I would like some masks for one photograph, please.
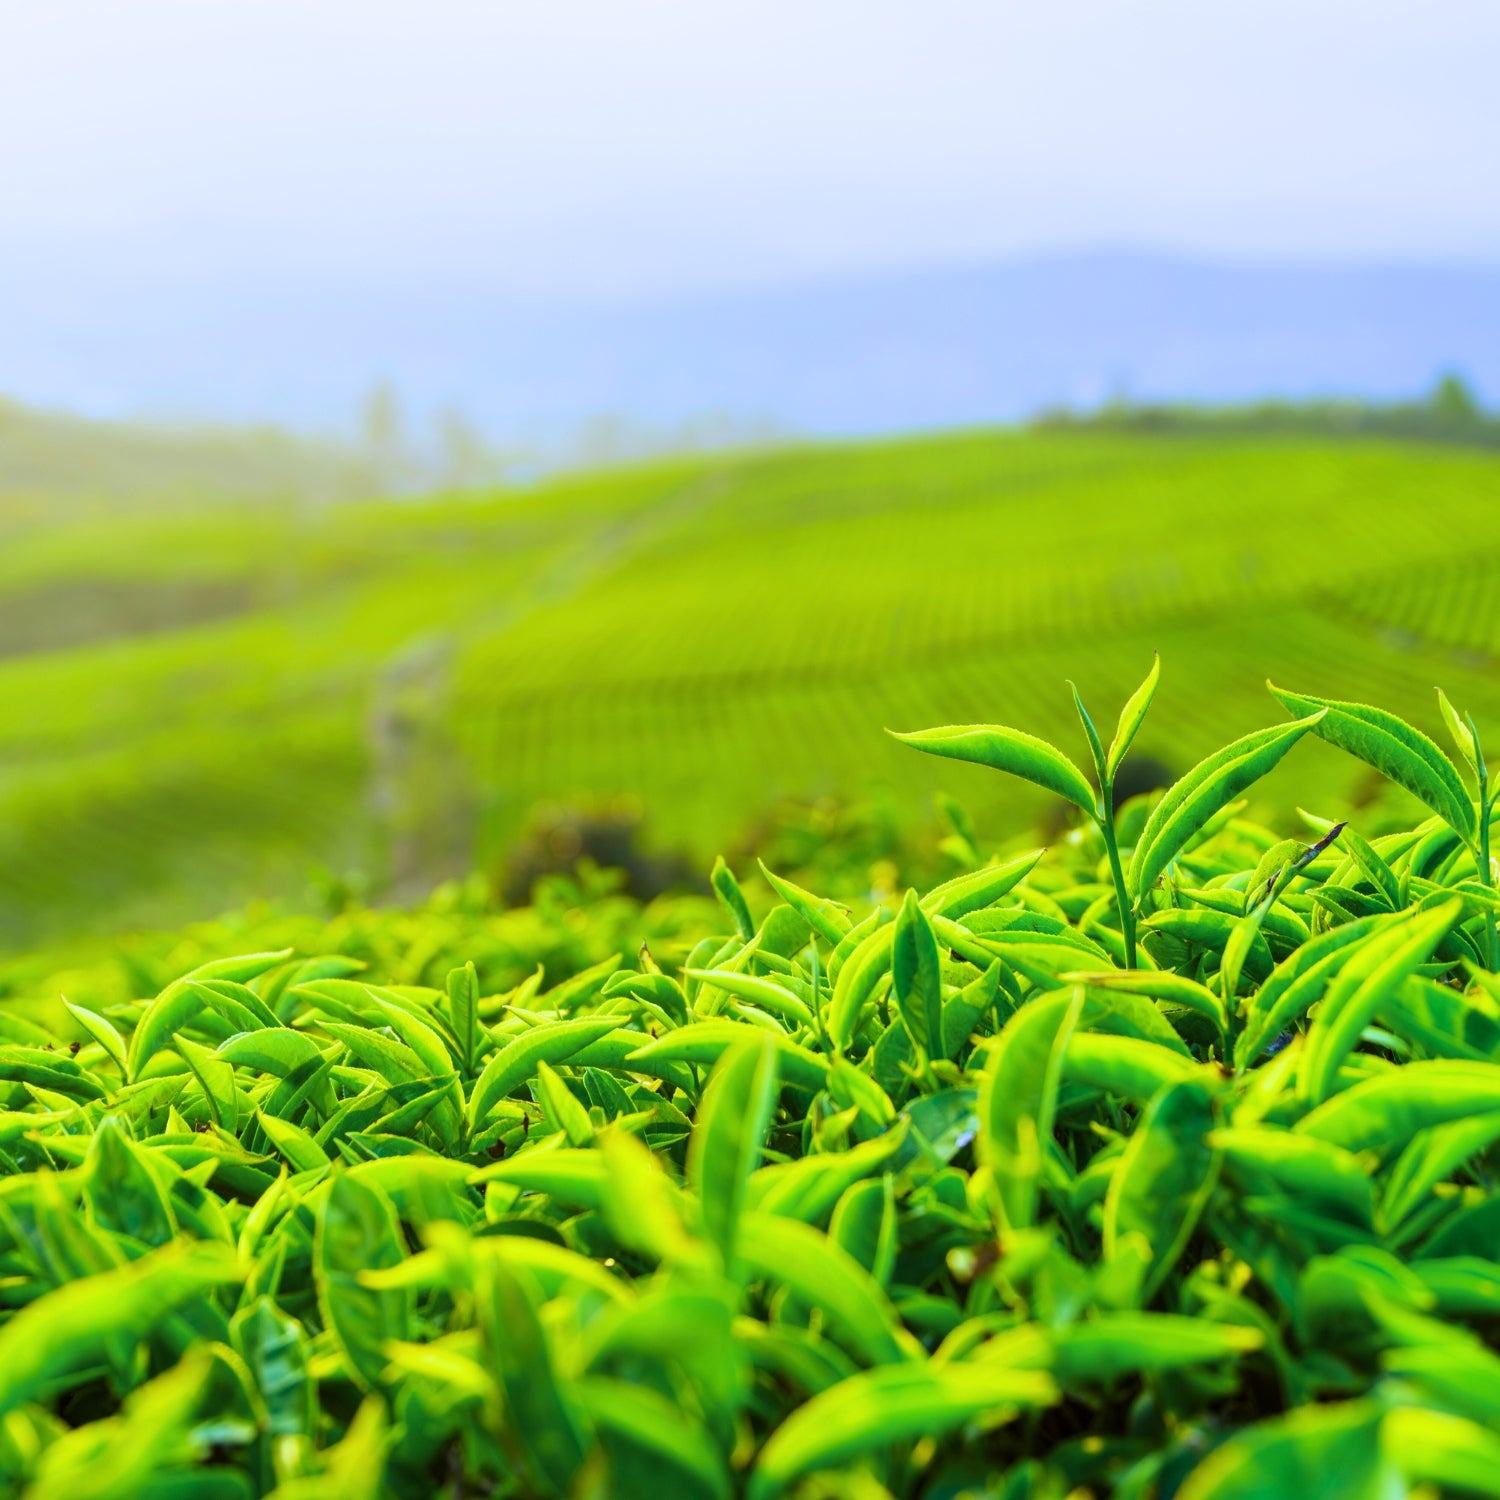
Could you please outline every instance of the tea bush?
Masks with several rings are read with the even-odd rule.
[[[30,1497],[706,1496],[1145,1497],[1500,1495],[1499,1008],[1488,771],[1476,726],[1439,700],[1459,758],[1382,710],[1277,691],[1290,719],[1232,742],[1158,795],[1114,806],[1115,777],[1156,691],[1154,668],[1107,747],[1077,699],[1093,776],[1050,743],[1002,726],[957,726],[902,736],[921,749],[1019,775],[1072,803],[1080,820],[1054,847],[985,861],[965,831],[949,840],[953,877],[858,913],[765,870],[765,896],[716,865],[716,902],[616,908],[553,902],[505,929],[457,907],[342,919],[338,952],[283,949],[200,961],[149,999],[7,1001],[0,1009],[0,1485]],[[1412,829],[1372,838],[1306,814],[1300,839],[1248,820],[1242,793],[1312,735],[1368,763],[1432,812]],[[578,939],[570,955],[494,990],[525,924]],[[620,945],[594,962],[599,930]]]

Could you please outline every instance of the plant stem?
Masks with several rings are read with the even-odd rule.
[[[1479,774],[1479,804],[1480,880],[1482,885],[1493,892],[1495,888],[1490,849],[1490,807],[1487,769],[1481,768]],[[1486,966],[1492,973],[1497,970],[1497,948],[1495,922],[1492,912],[1485,915]]]
[[[1102,814],[1099,825],[1106,847],[1122,925],[1127,969],[1136,968],[1136,932],[1135,913],[1128,895],[1115,832],[1113,787],[1111,779],[1101,785],[1100,801]]]

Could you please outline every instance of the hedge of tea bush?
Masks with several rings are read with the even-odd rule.
[[[1488,775],[1475,726],[1441,702],[1457,756],[1380,710],[1281,693],[1291,716],[1203,761],[1162,796],[1114,806],[1114,777],[1156,689],[1153,669],[1107,748],[1079,702],[1092,776],[1051,744],[1000,726],[957,726],[907,736],[917,747],[1031,779],[1077,807],[1076,826],[1053,847],[990,860],[955,836],[951,879],[853,910],[768,871],[743,887],[721,862],[712,904],[558,905],[517,917],[506,931],[550,934],[555,960],[498,989],[494,926],[457,910],[359,915],[273,951],[204,956],[149,997],[0,1003],[0,1489],[29,1497],[666,1496],[1137,1497],[1500,1495],[1500,1191],[1500,1001]],[[1431,811],[1411,828],[1371,838],[1307,814],[1293,837],[1246,820],[1242,793],[1313,734],[1378,767]]]

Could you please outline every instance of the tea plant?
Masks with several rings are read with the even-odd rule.
[[[27,1496],[576,1496],[1125,1497],[1500,1495],[1500,1189],[1500,979],[1490,963],[1497,900],[1488,864],[1489,784],[1475,726],[1440,705],[1477,790],[1412,726],[1364,706],[1278,693],[1295,717],[1210,755],[1158,798],[1113,805],[1114,776],[1156,688],[1154,667],[1107,751],[1079,702],[1098,786],[1046,741],[992,726],[928,730],[908,740],[1036,780],[1075,804],[1083,821],[1053,848],[983,857],[970,830],[948,841],[960,868],[932,889],[856,913],[770,870],[744,888],[723,863],[714,868],[715,913],[658,911],[644,947],[492,988],[473,963],[431,959],[481,934],[435,913],[360,917],[364,956],[284,949],[202,961],[145,1000],[0,1004],[0,1490]],[[1306,813],[1301,838],[1247,820],[1242,793],[1311,732],[1378,766],[1433,810],[1417,827],[1375,838]],[[586,929],[592,908],[574,906],[535,919]]]
[[[1057,793],[1078,807],[1098,828],[1107,853],[1122,936],[1124,966],[1136,967],[1136,923],[1158,876],[1216,812],[1279,762],[1293,744],[1327,712],[1322,708],[1293,723],[1249,734],[1205,759],[1173,785],[1152,810],[1138,837],[1128,870],[1121,863],[1115,820],[1114,779],[1154,698],[1159,675],[1159,657],[1148,676],[1124,706],[1114,738],[1107,752],[1075,686],[1068,684],[1090,748],[1096,774],[1097,794],[1078,767],[1050,743],[1014,729],[988,725],[939,728],[895,737],[923,751],[1001,769]]]

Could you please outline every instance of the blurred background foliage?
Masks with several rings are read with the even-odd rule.
[[[1431,728],[1436,681],[1485,722],[1500,709],[1500,523],[1495,425],[1458,381],[1446,380],[1427,402],[1380,408],[1338,403],[1219,412],[1112,405],[1087,417],[1056,412],[1025,429],[722,450],[506,483],[498,457],[471,448],[457,470],[405,450],[396,411],[372,400],[362,441],[342,445],[254,432],[147,429],[0,408],[0,938],[5,950],[205,917],[253,897],[291,903],[416,900],[436,882],[479,873],[495,897],[522,902],[536,877],[585,863],[621,869],[637,896],[689,885],[718,849],[812,872],[817,889],[870,885],[941,865],[934,788],[955,796],[991,842],[1056,818],[1055,810],[980,772],[906,756],[880,729],[998,719],[1073,744],[1062,679],[1073,676],[1091,701],[1121,697],[1160,649],[1164,684],[1142,750],[1144,780],[1180,770],[1224,738],[1280,716],[1263,683],[1375,700]],[[1269,796],[1332,815],[1363,804],[1371,825],[1406,811],[1337,754],[1310,745],[1281,771]]]

